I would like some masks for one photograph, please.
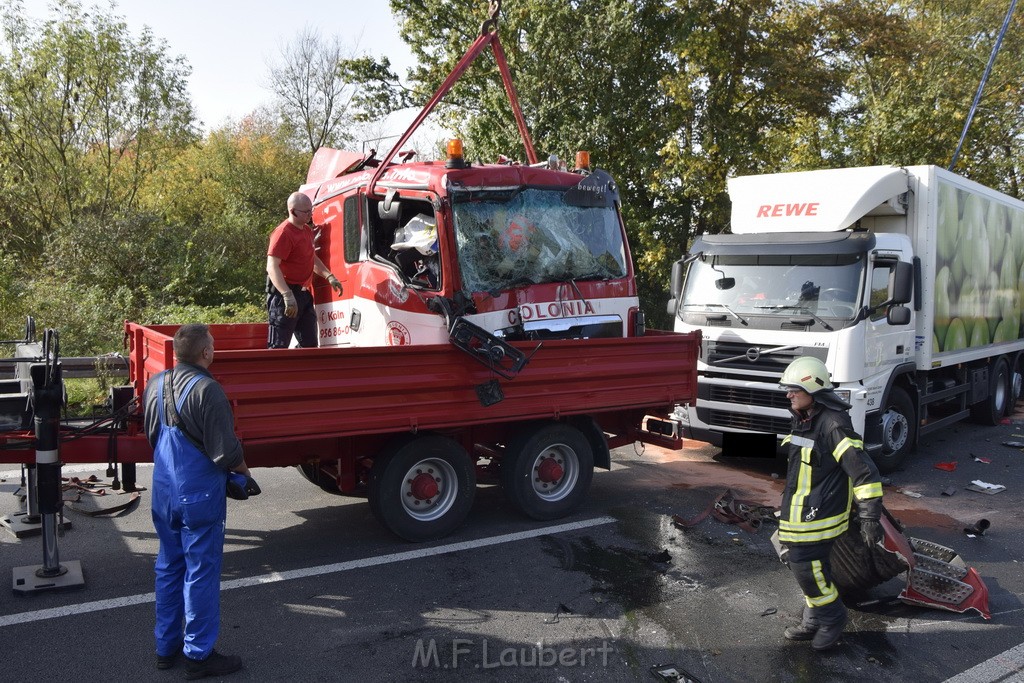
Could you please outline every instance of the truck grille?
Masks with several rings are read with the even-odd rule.
[[[768,352],[775,346],[753,344],[745,342],[714,340],[707,340],[704,356],[710,366],[717,369],[731,369],[772,373],[779,376],[789,363],[800,356],[812,356],[824,361],[827,356],[827,349],[815,347],[785,347],[777,351]]]
[[[782,409],[787,409],[791,406],[784,392],[776,390],[752,389],[741,387],[713,384],[710,385],[709,400],[716,402],[732,403]]]
[[[725,427],[772,434],[788,434],[791,430],[791,421],[787,419],[761,415],[755,415],[717,410],[707,410],[707,416],[699,415],[702,411],[698,408],[698,416],[707,424],[713,427]]]

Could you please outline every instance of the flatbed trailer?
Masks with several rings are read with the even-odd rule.
[[[645,423],[668,416],[675,405],[695,400],[699,335],[648,330],[643,337],[510,342],[529,360],[513,379],[507,379],[452,344],[390,347],[334,347],[279,350],[265,350],[266,324],[211,325],[217,351],[210,371],[223,386],[234,410],[236,431],[251,467],[297,466],[306,478],[330,493],[367,496],[375,515],[391,530],[407,540],[427,540],[447,535],[468,516],[477,482],[500,483],[517,509],[536,519],[554,519],[568,514],[585,498],[594,466],[610,469],[610,449],[638,440],[665,445],[680,445]],[[110,462],[125,464],[152,461],[152,452],[142,432],[139,402],[120,428],[86,435],[63,432],[60,447],[61,463]],[[132,398],[140,398],[148,379],[174,365],[172,343],[176,325],[147,326],[128,321],[125,328]],[[31,433],[6,432],[4,456],[8,461],[32,463]],[[21,439],[26,450],[10,450]]]

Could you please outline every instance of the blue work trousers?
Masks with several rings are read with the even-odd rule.
[[[175,426],[167,426],[162,410],[160,432],[154,451],[152,516],[160,545],[155,566],[156,613],[155,634],[157,655],[170,655],[182,647],[186,657],[198,660],[206,659],[213,650],[219,631],[220,612],[219,593],[226,519],[226,472],[220,469]],[[178,401],[179,410],[193,384],[189,385]]]

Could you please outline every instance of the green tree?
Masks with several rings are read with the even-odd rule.
[[[156,39],[148,29],[133,37],[122,20],[107,10],[95,7],[86,12],[77,0],[58,0],[51,9],[57,17],[40,22],[28,19],[21,1],[10,2],[4,10],[0,48],[0,218],[5,242],[24,256],[37,257],[46,235],[59,226],[74,224],[80,217],[90,215],[102,219],[133,209],[139,187],[164,158],[195,137],[193,113],[185,88],[190,69],[182,58],[169,57],[165,43]]]

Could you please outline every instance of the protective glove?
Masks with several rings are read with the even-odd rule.
[[[870,548],[883,541],[883,532],[879,521],[872,519],[860,519],[860,531],[863,542]]]
[[[339,296],[343,293],[343,289],[342,285],[338,279],[332,274],[328,274],[326,280]]]
[[[298,312],[297,301],[293,292],[289,290],[283,293],[282,295],[285,307],[284,310],[285,315],[290,318],[295,318]]]
[[[236,500],[245,500],[252,496],[261,494],[261,489],[251,476],[237,472],[229,472],[227,481],[226,494],[228,497]]]

